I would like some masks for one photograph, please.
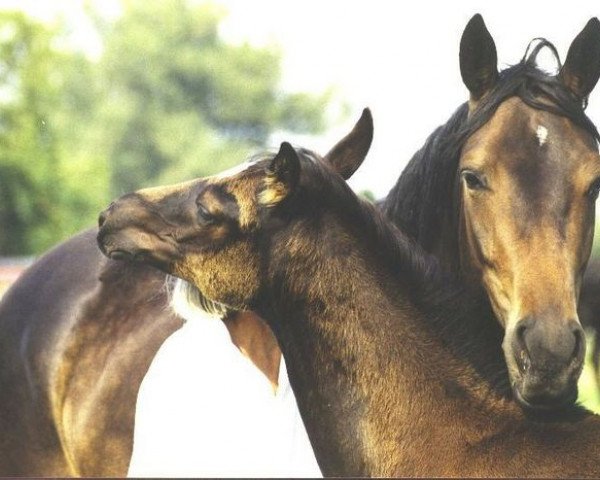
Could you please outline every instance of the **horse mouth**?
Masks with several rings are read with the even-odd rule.
[[[131,250],[120,248],[105,248],[104,251],[105,255],[112,260],[134,262],[150,264],[158,268],[165,268],[172,263],[169,255],[163,254],[160,252],[153,252],[143,249],[135,249]]]
[[[570,388],[564,393],[557,395],[542,395],[530,396],[523,394],[520,387],[515,384],[512,389],[515,400],[526,410],[534,412],[550,412],[565,409],[572,406],[577,401],[578,392],[577,387]]]
[[[120,249],[115,249],[110,251],[107,255],[110,259],[120,261],[127,261],[144,262],[151,263],[154,261],[159,261],[159,259],[154,257],[150,252],[143,250],[136,251],[132,252],[126,250]]]
[[[120,261],[124,261],[122,260],[129,261],[134,260],[135,256],[135,255],[130,252],[123,250],[119,249],[115,249],[111,251],[106,253],[106,254],[110,259]]]

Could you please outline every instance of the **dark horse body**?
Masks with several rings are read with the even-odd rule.
[[[348,172],[329,156],[324,160],[308,151],[296,151],[285,142],[276,156],[261,161],[228,178],[199,179],[179,185],[140,191],[117,200],[102,216],[98,241],[106,255],[140,259],[193,283],[211,299],[231,307],[252,309],[268,321],[282,347],[295,395],[320,466],[325,475],[501,477],[599,477],[600,419],[573,405],[552,416],[526,413],[513,398],[499,350],[500,333],[480,328],[480,305],[442,273],[436,262],[398,230],[371,205],[360,200],[334,171]],[[496,349],[475,348],[495,338]],[[178,231],[176,236],[163,236],[166,231]]]
[[[120,263],[104,258],[96,246],[95,229],[77,236],[47,254],[32,266],[7,293],[0,306],[0,475],[46,476],[50,475],[125,476],[131,454],[135,403],[140,384],[160,344],[183,323],[170,309],[164,274],[145,265]]]
[[[91,231],[66,242],[39,260],[8,292],[0,306],[0,428],[5,434],[0,442],[0,475],[125,475],[131,450],[135,399],[140,382],[157,348],[182,322],[168,308],[168,296],[165,289],[166,275],[143,265],[126,266],[101,257]],[[449,204],[448,199],[432,194],[433,190],[419,192],[423,206],[418,208],[419,198],[415,193],[413,205],[406,205],[410,194],[403,188],[423,180],[416,173],[414,160],[400,187],[389,198],[385,211],[430,251],[443,257],[448,254],[455,255],[457,250],[431,244],[419,233],[419,223],[439,214],[438,201]],[[494,320],[489,308],[484,305],[481,316],[487,320],[476,326],[486,332],[478,337],[462,339],[467,353],[475,355],[472,364],[476,366],[479,349],[483,348],[494,354],[494,368],[476,367],[502,384],[508,377],[501,348],[502,328]],[[424,223],[428,235],[437,235],[432,223]],[[513,413],[509,414],[506,425],[509,431]],[[421,175],[432,173],[422,169]]]

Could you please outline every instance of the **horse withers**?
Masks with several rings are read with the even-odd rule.
[[[565,63],[557,75],[549,75],[537,67],[536,60],[541,48],[548,48],[560,63],[557,52],[548,41],[540,39],[518,64],[498,72],[495,44],[480,15],[475,15],[466,26],[460,44],[460,69],[463,80],[470,92],[470,100],[460,107],[447,123],[435,131],[411,161],[381,206],[384,212],[429,252],[440,258],[446,268],[462,274],[463,281],[473,286],[484,288],[504,336],[503,351],[516,398],[528,409],[555,409],[574,402],[585,353],[585,338],[578,318],[577,304],[582,278],[590,253],[594,229],[595,203],[600,187],[600,158],[598,154],[598,132],[583,110],[600,74],[600,22],[594,17],[571,43]],[[491,311],[482,320],[480,328],[496,329]],[[495,348],[496,340],[491,336],[489,348]]]
[[[283,349],[291,383],[319,465],[325,475],[570,477],[599,476],[600,419],[577,407],[566,407],[554,415],[526,413],[512,397],[509,386],[493,373],[498,371],[498,355],[482,341],[489,333],[477,328],[482,305],[459,287],[439,267],[435,259],[427,255],[371,205],[357,197],[343,180],[362,163],[361,148],[352,148],[353,143],[364,144],[371,130],[360,121],[346,148],[336,148],[326,157],[283,143],[277,155],[268,155],[235,174],[193,180],[182,184],[143,190],[119,198],[101,215],[98,242],[105,255],[151,264],[190,283],[211,300],[234,308],[255,310],[269,323]]]

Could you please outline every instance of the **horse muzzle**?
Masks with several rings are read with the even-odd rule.
[[[152,227],[154,223],[145,217],[142,222],[131,218],[131,208],[120,208],[119,200],[99,215],[99,230],[97,236],[98,245],[103,254],[114,260],[134,261],[149,264],[168,272],[172,269],[172,266],[181,256],[177,243],[170,236],[154,233]]]
[[[573,404],[577,397],[577,382],[582,370],[585,353],[585,336],[579,322],[575,320],[556,322],[546,319],[528,317],[519,321],[514,328],[507,332],[503,346],[511,378],[511,382],[515,397],[524,407],[534,410],[550,410],[563,408]]]

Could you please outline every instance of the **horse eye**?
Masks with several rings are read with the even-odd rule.
[[[486,188],[485,182],[480,176],[480,175],[472,171],[468,170],[461,171],[461,173],[464,180],[468,188],[472,190],[480,190]]]
[[[207,208],[202,205],[203,204],[199,204],[197,205],[198,209],[198,217],[202,224],[203,223],[211,223],[215,220],[215,216],[210,213]]]
[[[600,192],[600,178],[597,178],[592,184],[589,189],[587,193],[587,194],[590,199],[594,201],[597,199]]]

